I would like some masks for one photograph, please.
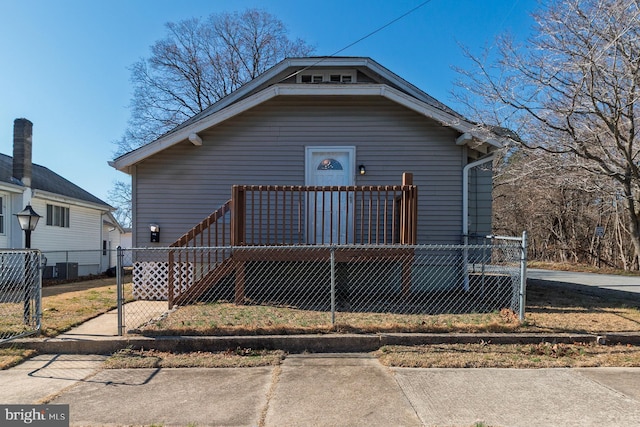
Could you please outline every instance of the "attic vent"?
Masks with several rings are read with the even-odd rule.
[[[351,83],[352,77],[351,75],[350,75],[331,74],[333,75],[330,75],[330,82],[350,83]]]
[[[301,82],[304,83],[319,83],[323,82],[323,76],[321,75],[302,75],[301,78]]]
[[[298,75],[298,83],[356,83],[356,74],[355,70],[330,70],[328,71],[315,71],[308,73]]]

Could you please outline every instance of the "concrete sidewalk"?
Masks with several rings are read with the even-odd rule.
[[[103,356],[77,355],[42,355],[11,369],[0,372],[0,403],[34,403],[69,404],[71,425],[78,426],[120,425],[207,426],[470,426],[478,420],[492,426],[625,426],[640,425],[640,368],[536,369],[438,369],[386,368],[369,354],[312,354],[290,355],[277,367],[204,369],[100,369]]]

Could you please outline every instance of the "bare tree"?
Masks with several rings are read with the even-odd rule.
[[[565,158],[564,165],[591,175],[603,188],[611,185],[614,194],[624,202],[627,230],[634,249],[635,269],[640,263],[640,140],[638,132],[640,128],[640,0],[555,0],[533,15],[536,23],[533,36],[520,46],[507,36],[497,40],[497,52],[488,51],[482,56],[468,55],[475,65],[473,70],[463,71],[462,88],[482,98],[490,108],[476,109],[485,123],[510,127],[520,135],[520,144],[528,148],[542,150]]]
[[[494,193],[495,232],[501,234],[516,235],[525,229],[529,232],[529,256],[533,260],[580,263],[606,267],[631,268],[634,250],[628,232],[621,232],[628,228],[628,219],[621,215],[622,200],[615,192],[610,181],[608,187],[603,187],[601,179],[574,166],[573,155],[567,154],[560,156],[543,151],[519,148],[510,150],[508,157],[497,162]],[[599,227],[604,232],[601,236],[597,231]]]
[[[131,68],[131,79],[134,89],[130,106],[131,114],[128,127],[124,135],[117,143],[117,155],[123,154],[149,142],[201,111],[274,65],[285,57],[309,55],[314,49],[300,39],[293,40],[288,37],[285,25],[273,15],[257,9],[248,9],[242,12],[214,14],[205,19],[197,18],[166,24],[167,36],[151,46],[151,56],[135,63]]]
[[[259,75],[286,57],[306,56],[313,52],[313,47],[299,39],[290,39],[284,24],[274,16],[262,10],[248,9],[242,12],[214,14],[205,19],[192,19],[166,24],[167,36],[152,46],[150,57],[136,62],[131,68],[131,80],[134,89],[130,106],[131,114],[125,134],[117,142],[116,156],[124,154],[152,141]],[[131,186],[119,180],[109,194],[109,201],[118,208],[117,214],[123,223],[131,223]]]
[[[131,206],[132,200],[131,185],[128,184],[122,181],[116,181],[113,188],[108,193],[108,200],[111,205],[117,209],[114,214],[119,223],[126,228],[131,227],[132,223],[132,217]]]

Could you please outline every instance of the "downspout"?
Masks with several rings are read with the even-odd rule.
[[[467,247],[469,243],[469,222],[468,218],[469,208],[469,171],[470,169],[481,165],[493,161],[494,157],[494,153],[490,153],[488,156],[468,164],[463,169],[463,198],[462,221],[463,245],[464,243],[463,252],[463,260],[462,267],[464,283],[464,290],[469,291],[469,277],[467,269],[468,259],[468,249]]]

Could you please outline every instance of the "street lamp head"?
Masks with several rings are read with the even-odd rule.
[[[30,204],[26,206],[24,210],[16,214],[15,214],[19,222],[21,229],[25,231],[31,231],[35,230],[37,224],[41,216],[35,212],[32,208]]]

